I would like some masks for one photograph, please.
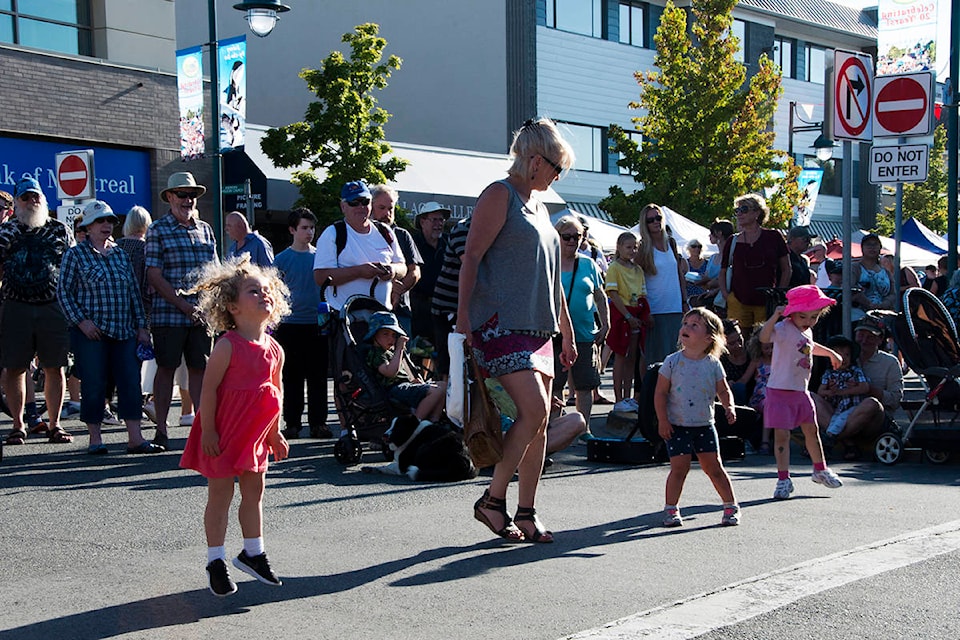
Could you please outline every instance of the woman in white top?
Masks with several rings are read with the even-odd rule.
[[[643,270],[646,278],[647,298],[651,308],[653,326],[648,330],[645,347],[645,361],[649,364],[660,362],[676,349],[683,312],[689,308],[684,277],[686,262],[680,258],[676,243],[663,223],[663,213],[659,205],[649,204],[642,209],[639,222],[641,242],[636,261]],[[635,387],[641,381],[643,372],[635,378]]]

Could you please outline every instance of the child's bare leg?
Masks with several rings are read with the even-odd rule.
[[[264,473],[250,472],[245,472],[239,476],[241,500],[238,515],[242,533],[244,539],[262,537],[262,500],[264,489]]]
[[[800,425],[802,431],[805,439],[805,445],[807,450],[810,455],[812,463],[816,464],[824,462],[824,455],[817,425],[814,423]]]
[[[670,505],[677,505],[681,495],[685,480],[690,468],[692,456],[689,455],[670,456],[670,471],[666,482],[665,499],[665,504]]]
[[[698,459],[702,470],[707,474],[716,490],[721,498],[724,504],[736,503],[736,501],[731,481],[719,458],[718,453],[698,453]]]
[[[774,435],[774,453],[778,472],[789,472],[789,457],[790,431],[786,429],[773,429]]]
[[[234,477],[226,478],[208,478],[208,499],[204,514],[204,523],[207,547],[218,547],[223,546],[227,529],[229,508],[232,501],[234,488]]]
[[[435,421],[439,419],[442,413],[445,401],[445,384],[441,383],[440,385],[434,386],[429,390],[426,396],[418,405],[414,413],[419,420],[426,420]]]

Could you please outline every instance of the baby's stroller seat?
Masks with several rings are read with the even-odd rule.
[[[903,292],[903,313],[885,319],[906,362],[921,378],[925,391],[923,404],[915,413],[903,436],[905,445],[922,448],[927,459],[935,463],[945,462],[951,453],[960,450],[960,349],[955,323],[941,301],[927,290],[915,287]],[[918,424],[919,418],[929,408],[934,424]]]
[[[339,463],[354,464],[360,461],[363,450],[362,442],[372,442],[379,448],[387,460],[392,459],[392,453],[383,441],[383,436],[395,416],[409,414],[409,408],[389,401],[387,391],[365,361],[369,347],[364,342],[370,317],[375,313],[389,311],[384,305],[374,298],[356,294],[348,299],[338,314],[333,314],[330,336],[330,357],[335,403],[341,427],[341,436],[334,448],[334,454]]]

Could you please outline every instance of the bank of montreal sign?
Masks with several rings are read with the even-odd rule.
[[[120,149],[84,144],[75,144],[14,138],[0,136],[0,189],[12,193],[15,185],[22,177],[30,176],[38,180],[52,210],[58,205],[55,166],[55,156],[58,152],[85,149],[94,149],[94,161],[96,197],[107,202],[118,214],[123,215],[134,205],[144,206],[157,218],[157,212],[152,211],[152,198],[149,153],[145,151]]]

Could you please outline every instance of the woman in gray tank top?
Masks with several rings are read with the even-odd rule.
[[[474,210],[461,265],[456,331],[464,334],[485,374],[497,377],[518,408],[517,420],[505,435],[503,460],[496,465],[490,487],[474,505],[474,516],[497,535],[511,542],[553,542],[553,535],[539,522],[534,506],[538,484],[544,461],[552,379],[554,374],[552,336],[559,332],[562,337],[561,363],[567,370],[577,358],[574,336],[560,282],[560,243],[547,211],[534,192],[546,190],[574,161],[573,151],[550,119],[528,120],[516,134],[510,151],[514,160],[507,179],[489,185],[481,195]],[[507,485],[516,471],[518,475],[518,507],[512,520],[506,508]]]

